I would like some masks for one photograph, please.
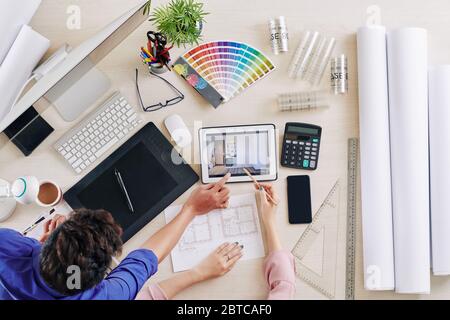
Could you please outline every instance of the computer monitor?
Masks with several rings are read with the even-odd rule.
[[[43,97],[54,105],[64,120],[73,121],[87,108],[91,106],[109,87],[109,80],[94,67],[145,21],[149,18],[144,13],[144,8],[147,1],[143,2],[114,21],[94,36],[86,41],[76,48],[67,53],[63,60],[47,73],[26,92],[12,109],[10,113],[0,120],[0,132],[5,132],[10,140],[18,145],[15,140],[32,135],[34,139],[38,138],[42,141],[33,141],[33,145],[40,144],[48,135],[44,132],[35,132],[43,129],[49,134],[49,127],[33,107]]]

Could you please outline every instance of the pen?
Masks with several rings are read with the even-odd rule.
[[[262,186],[260,184],[251,174],[246,168],[243,168],[244,172],[251,178],[254,183],[258,188],[262,188]],[[268,192],[263,188],[266,194],[270,201],[271,201],[276,205],[278,205],[278,202],[274,200]]]
[[[115,172],[114,172],[118,183],[120,187],[122,192],[124,195],[126,199],[129,210],[133,213],[134,213],[134,209],[130,198],[128,192],[124,183],[121,175],[117,168],[116,167]]]
[[[53,214],[55,211],[55,209],[53,209],[49,212],[48,216],[43,215],[29,227],[23,232],[23,235],[27,236],[26,235],[33,230],[43,221],[49,216]]]

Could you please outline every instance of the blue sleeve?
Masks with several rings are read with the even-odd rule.
[[[158,260],[156,256],[152,251],[145,249],[142,249],[131,252],[103,281],[103,285],[107,293],[106,299],[133,300],[149,278],[157,272],[158,266]]]
[[[41,246],[37,240],[23,236],[22,234],[16,231],[10,229],[6,229],[0,228],[0,258],[19,257],[28,257],[32,255],[34,249]]]

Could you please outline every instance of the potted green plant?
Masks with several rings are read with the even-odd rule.
[[[148,0],[144,7],[143,14],[145,15],[149,15],[150,13],[152,0]]]
[[[164,34],[170,43],[179,46],[189,44],[198,44],[201,39],[201,34],[206,15],[208,15],[203,8],[203,4],[194,0],[172,0],[169,4],[156,8],[151,15],[150,21],[154,22],[158,31]],[[151,0],[149,1],[144,11],[147,15],[150,11]]]

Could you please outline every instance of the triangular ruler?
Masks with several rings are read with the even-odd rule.
[[[322,231],[317,234],[317,238],[315,240],[311,245],[309,249],[301,259],[303,265],[320,276],[322,276],[323,272],[323,264],[324,236],[325,232],[322,228]]]
[[[306,229],[292,251],[295,258],[296,270],[297,276],[332,300],[335,296],[337,245],[339,208],[340,190],[339,180],[337,181],[320,207],[314,216],[312,223]],[[312,247],[316,248],[319,247],[323,248],[322,257],[322,268],[319,270],[314,270],[306,263],[305,258]],[[314,245],[316,241],[323,241],[323,245],[319,246]]]

